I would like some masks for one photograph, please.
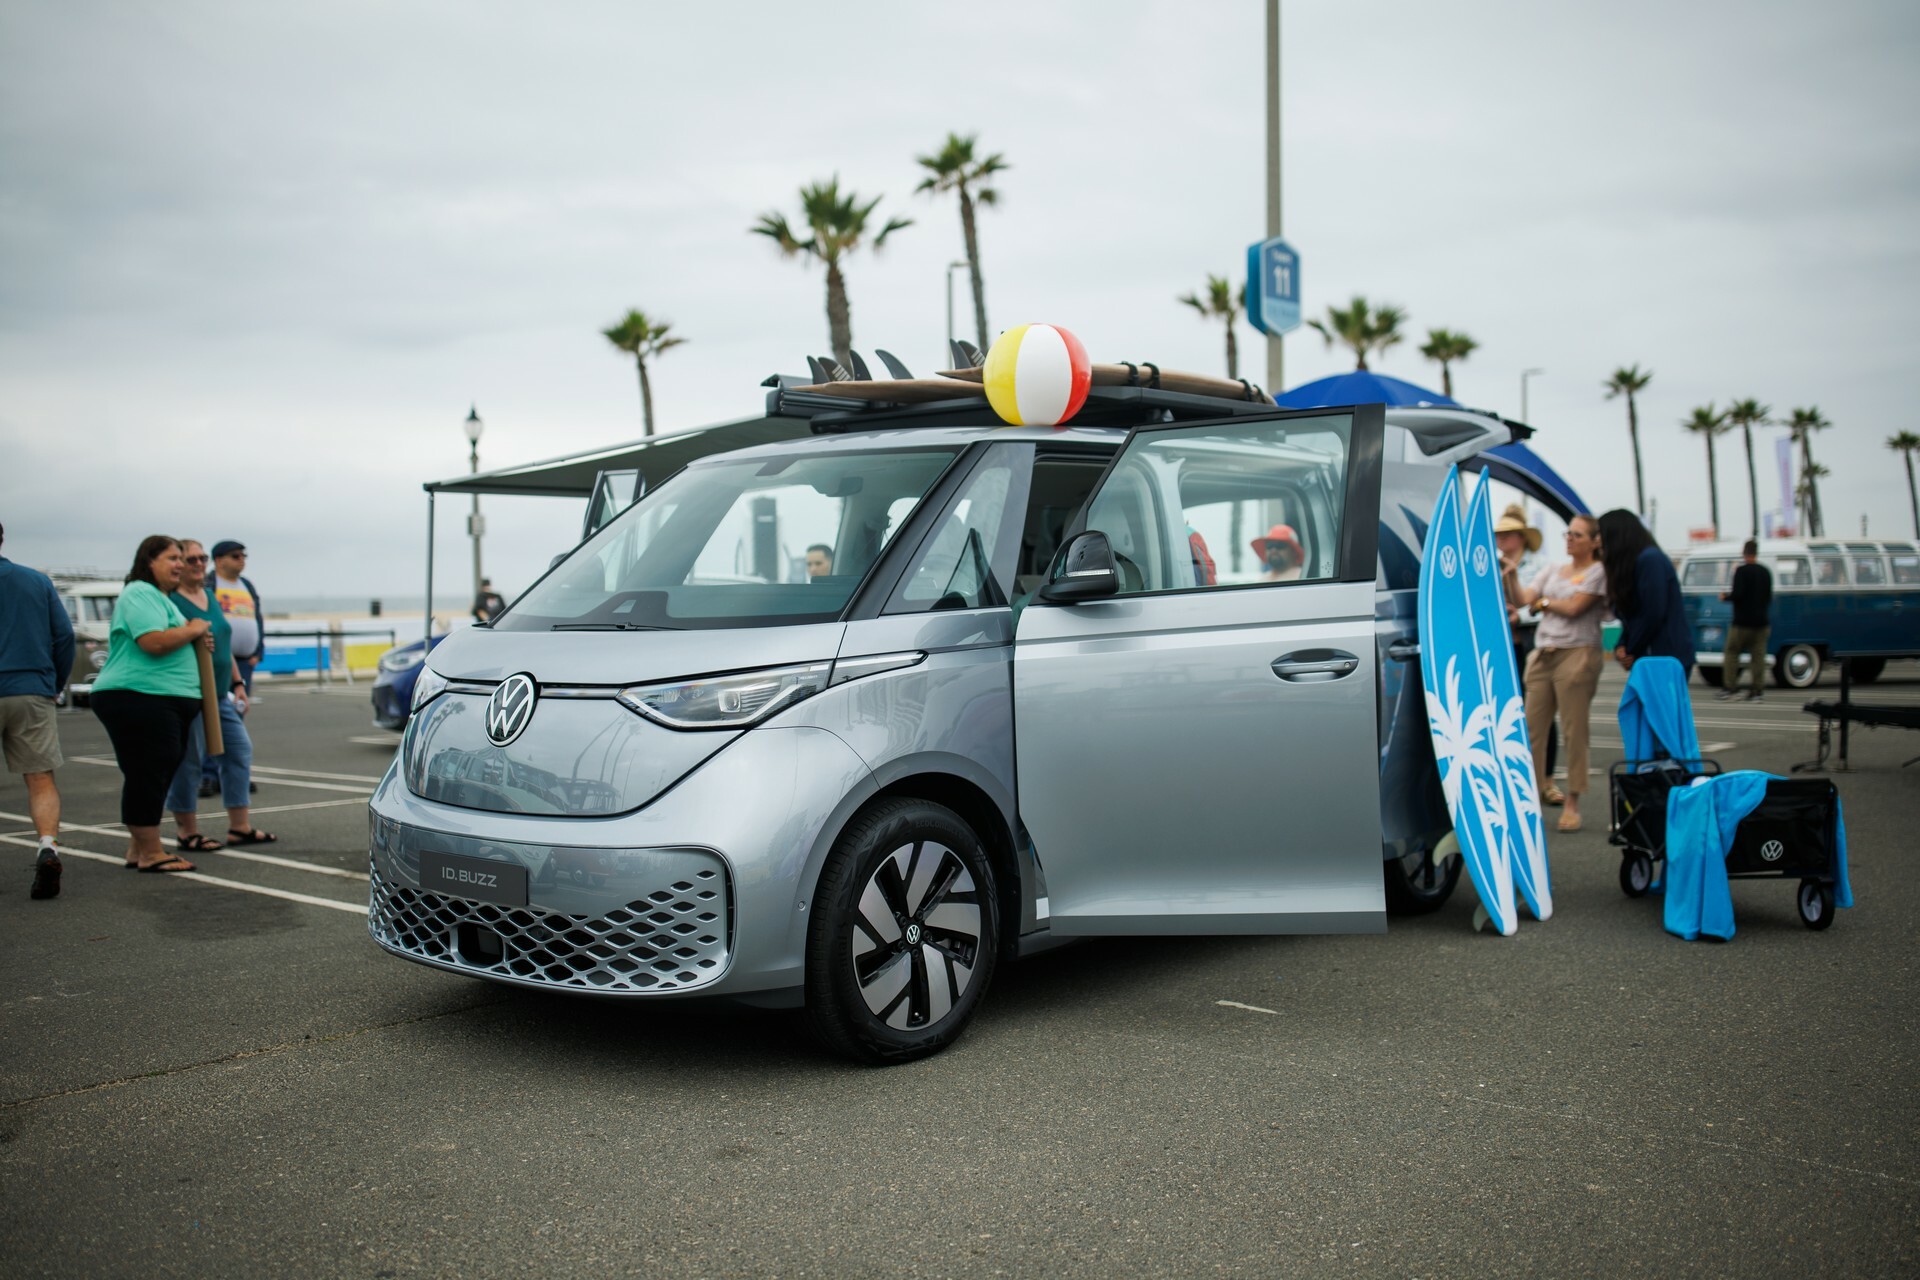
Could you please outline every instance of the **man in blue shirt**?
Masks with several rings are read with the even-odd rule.
[[[76,653],[72,625],[50,580],[43,574],[0,557],[0,750],[9,771],[23,775],[28,795],[29,811],[39,839],[31,897],[44,900],[58,895],[62,868],[57,845],[60,803],[53,772],[63,764],[55,718],[56,699],[67,680]],[[0,526],[0,544],[4,543],[4,529]]]

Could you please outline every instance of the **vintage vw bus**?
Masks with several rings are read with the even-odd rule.
[[[802,1004],[824,1041],[868,1061],[900,1061],[940,1049],[962,1031],[1000,963],[1060,939],[1093,935],[1382,931],[1390,884],[1415,909],[1442,901],[1459,864],[1434,850],[1447,829],[1420,701],[1412,602],[1420,539],[1446,465],[1512,438],[1512,424],[1466,410],[1290,410],[1140,388],[1097,388],[1068,427],[1001,426],[978,394],[921,406],[858,406],[783,381],[769,394],[769,413],[811,418],[810,437],[706,457],[659,485],[579,545],[491,625],[452,634],[422,666],[400,755],[371,801],[370,933],[389,952],[444,969],[530,987],[642,999],[713,995],[773,1006]],[[1285,523],[1301,548],[1297,565],[1270,572],[1250,544]]]
[[[1889,656],[1920,656],[1920,546],[1911,541],[1818,538],[1767,540],[1760,542],[1758,560],[1772,571],[1774,588],[1767,655],[1777,684],[1797,689],[1810,688],[1838,654],[1875,654],[1848,659],[1851,678],[1869,682],[1879,677]],[[1702,679],[1715,686],[1723,682],[1722,662],[1732,607],[1719,599],[1741,561],[1742,541],[1691,545],[1676,561]]]

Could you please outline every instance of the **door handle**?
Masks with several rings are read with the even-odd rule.
[[[1418,659],[1421,653],[1420,641],[1415,640],[1399,640],[1390,644],[1387,650],[1388,659],[1399,662],[1406,662]]]
[[[1271,663],[1274,673],[1283,680],[1309,682],[1323,682],[1344,677],[1359,668],[1359,660],[1351,653],[1330,649],[1309,649],[1285,655]]]

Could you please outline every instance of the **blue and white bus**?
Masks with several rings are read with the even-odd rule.
[[[1758,560],[1772,571],[1774,587],[1768,657],[1776,683],[1799,690],[1812,686],[1839,654],[1869,652],[1885,656],[1853,658],[1849,663],[1852,679],[1870,681],[1882,674],[1886,656],[1920,656],[1920,544],[1910,541],[1817,538],[1762,540]],[[1691,545],[1675,557],[1703,681],[1718,686],[1723,680],[1722,661],[1732,606],[1720,599],[1741,559],[1742,540]]]

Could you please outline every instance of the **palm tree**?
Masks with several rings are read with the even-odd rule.
[[[1463,332],[1455,332],[1444,329],[1429,329],[1427,343],[1420,348],[1420,353],[1426,358],[1439,364],[1442,370],[1443,394],[1451,399],[1453,395],[1450,368],[1451,363],[1465,360],[1477,347],[1479,343]]]
[[[1207,292],[1204,298],[1197,293],[1190,293],[1179,297],[1177,301],[1194,309],[1204,318],[1222,318],[1225,328],[1227,377],[1237,380],[1237,345],[1235,326],[1245,298],[1244,287],[1237,293],[1227,278],[1209,275],[1207,279]]]
[[[1654,371],[1642,371],[1636,363],[1630,366],[1617,369],[1603,385],[1608,400],[1622,395],[1626,398],[1636,486],[1636,512],[1644,519],[1646,512],[1642,459],[1638,437],[1636,395],[1650,383]]]
[[[1829,428],[1832,424],[1822,416],[1817,406],[1793,409],[1787,425],[1792,438],[1801,448],[1803,477],[1817,477],[1829,474],[1824,467],[1815,472],[1816,465],[1810,453],[1810,437],[1813,432]],[[1803,503],[1805,514],[1802,529],[1816,536],[1824,533],[1823,513],[1820,507],[1817,483],[1808,483]]]
[[[809,234],[802,240],[781,212],[765,212],[750,232],[774,239],[785,257],[811,256],[825,264],[827,276],[827,310],[831,346],[836,360],[844,367],[852,367],[850,313],[842,267],[843,261],[868,241],[869,219],[882,196],[863,203],[856,193],[840,191],[837,175],[824,183],[816,183],[800,189],[803,226]],[[889,220],[871,239],[871,248],[877,252],[892,233],[912,224],[910,218]]]
[[[1913,454],[1920,449],[1920,435],[1910,430],[1901,432],[1887,438],[1886,446],[1903,454],[1906,468],[1916,537],[1920,537],[1920,491],[1916,491]]]
[[[1801,526],[1802,530],[1818,536],[1818,531],[1814,528],[1817,497],[1817,480],[1830,475],[1829,469],[1818,462],[1808,462],[1803,467],[1801,477],[1796,486],[1795,495],[1797,507],[1803,513]]]
[[[1404,336],[1397,331],[1405,318],[1404,308],[1388,305],[1373,309],[1363,296],[1355,296],[1347,309],[1329,305],[1326,322],[1308,319],[1307,324],[1320,333],[1330,348],[1337,340],[1353,350],[1357,358],[1356,371],[1368,371],[1367,359],[1370,352],[1381,351],[1400,342]]]
[[[1757,482],[1753,451],[1752,429],[1756,426],[1770,425],[1770,408],[1751,398],[1734,402],[1727,411],[1729,426],[1737,426],[1743,431],[1749,482],[1751,521],[1750,537],[1758,539],[1760,532],[1760,521],[1758,513]]]
[[[619,350],[633,357],[637,366],[642,405],[644,434],[650,438],[654,433],[654,420],[647,360],[681,344],[688,339],[669,335],[670,323],[663,320],[656,323],[639,309],[630,309],[622,319],[601,333]]]
[[[975,155],[976,135],[961,136],[950,132],[939,152],[915,158],[929,173],[915,191],[935,195],[952,190],[958,194],[966,256],[970,275],[978,345],[983,352],[990,344],[984,301],[984,293],[975,219],[975,205],[995,206],[998,202],[998,190],[987,184],[995,175],[1009,168],[1000,152],[980,158]]]
[[[1726,413],[1714,410],[1714,405],[1710,404],[1693,409],[1689,418],[1681,420],[1683,430],[1703,437],[1707,454],[1707,474],[1709,483],[1711,521],[1717,537],[1720,524],[1714,440],[1728,429]]]

